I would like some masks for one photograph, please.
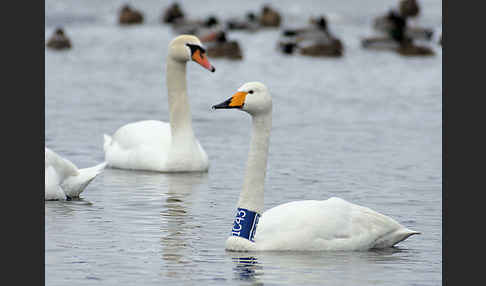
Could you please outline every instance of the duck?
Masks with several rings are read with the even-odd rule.
[[[374,19],[373,26],[374,29],[385,34],[388,34],[390,29],[392,28],[394,24],[391,18],[395,15],[399,15],[401,17],[406,20],[417,17],[420,12],[420,8],[416,0],[403,0],[400,1],[398,10],[396,11],[392,9],[387,14],[378,17]],[[407,25],[404,31],[405,35],[415,40],[421,40],[430,41],[433,37],[434,33],[433,29],[417,26],[413,26]]]
[[[209,35],[203,39],[200,39],[204,42],[211,42],[207,47],[207,55],[212,58],[227,58],[233,60],[240,60],[243,58],[241,49],[238,42],[233,40],[234,41],[228,41],[226,37],[226,31],[219,31]]]
[[[268,5],[263,5],[261,14],[259,18],[260,25],[264,27],[279,27],[281,23],[281,18],[280,14],[271,7]]]
[[[161,17],[161,22],[166,23],[173,23],[179,20],[183,20],[185,16],[185,14],[177,2],[173,2],[169,7],[167,7]]]
[[[272,99],[266,86],[260,82],[249,82],[242,85],[233,96],[219,104],[214,105],[212,109],[234,109],[246,112],[250,115],[252,124],[250,146],[243,185],[236,207],[236,211],[231,232],[225,243],[225,250],[230,251],[362,251],[391,247],[411,236],[419,233],[403,226],[395,220],[366,207],[355,204],[334,196],[325,200],[305,200],[293,201],[282,204],[263,212],[264,200],[264,184],[272,123]]]
[[[318,56],[339,57],[343,55],[343,45],[341,40],[332,35],[328,28],[327,19],[323,16],[322,16],[315,20],[311,18],[311,21],[314,25],[314,29],[309,29],[304,32],[301,36],[296,39],[300,42],[305,41],[311,41],[311,43],[307,45],[303,45],[299,50],[302,55],[313,56]]]
[[[52,49],[58,50],[69,49],[72,47],[70,39],[68,38],[63,29],[64,28],[58,27],[55,31],[54,33],[48,41],[46,45],[48,47]]]
[[[50,149],[45,147],[45,201],[58,200],[71,200],[74,198],[79,198],[80,195],[91,181],[97,177],[102,172],[106,165],[106,161],[98,165],[88,168],[79,169],[70,161],[62,157]]]
[[[106,161],[109,167],[130,170],[141,170],[159,172],[207,172],[209,166],[207,154],[195,136],[192,126],[192,119],[186,87],[186,63],[192,60],[213,73],[215,69],[210,63],[206,55],[206,51],[199,39],[193,35],[180,35],[169,43],[166,67],[166,81],[168,93],[169,117],[171,121],[167,122],[152,120],[145,120],[126,124],[118,129],[112,136],[105,134],[103,147]]]
[[[391,10],[387,17],[388,21],[388,36],[382,37],[373,37],[362,39],[362,47],[369,49],[386,50],[394,51],[401,55],[408,56],[431,56],[435,55],[434,51],[428,47],[415,44],[413,38],[406,34],[407,26],[406,18]]]
[[[326,17],[322,16],[317,19],[311,19],[311,26],[309,27],[297,29],[287,29],[283,31],[279,45],[280,50],[285,54],[291,54],[295,51],[298,50],[300,54],[307,56],[320,57],[324,56],[327,57],[339,57],[343,55],[343,43],[329,31]]]
[[[122,25],[139,24],[143,23],[144,18],[142,13],[139,11],[132,8],[127,4],[126,4],[121,8],[119,16],[119,24]]]
[[[388,37],[370,37],[362,40],[362,47],[367,49],[380,50],[386,50],[395,52],[403,56],[434,56],[435,52],[430,48],[426,46],[416,44],[409,38],[404,39],[400,42]]]
[[[338,39],[333,39],[330,44],[316,43],[315,43],[311,45],[303,47],[300,48],[299,52],[303,55],[307,56],[320,57],[324,56],[327,57],[341,57],[343,54],[343,46],[340,40]]]
[[[258,30],[260,25],[257,17],[254,12],[249,12],[245,15],[245,19],[234,18],[228,19],[226,22],[226,29],[231,30],[238,30],[254,32],[254,31]]]
[[[404,32],[406,28],[406,18],[394,11],[390,10],[386,16],[381,24],[380,30],[385,33],[385,36],[380,36],[370,37],[366,38],[361,41],[362,47],[366,48],[377,49],[391,49],[396,50],[399,46],[402,41],[406,38]],[[375,25],[379,22],[375,22]]]

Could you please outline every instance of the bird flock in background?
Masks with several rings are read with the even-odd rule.
[[[213,58],[226,58],[232,60],[243,60],[243,52],[238,42],[231,39],[229,35],[231,31],[239,31],[256,32],[263,29],[277,29],[282,26],[283,18],[281,14],[269,5],[264,5],[259,13],[247,12],[244,16],[222,20],[211,14],[206,19],[190,19],[179,4],[175,2],[165,9],[160,17],[160,22],[171,26],[175,35],[188,34],[196,35],[205,45],[207,50],[207,55]],[[434,52],[429,46],[416,44],[417,41],[432,41],[434,33],[433,29],[416,26],[411,26],[407,21],[413,18],[417,18],[420,13],[420,7],[416,0],[401,0],[397,8],[391,10],[375,18],[372,26],[377,35],[362,39],[361,43],[363,48],[377,50],[392,51],[404,56],[434,56]],[[315,57],[341,57],[344,53],[344,43],[330,31],[328,19],[324,15],[314,18],[310,18],[308,26],[291,29],[287,28],[280,31],[280,35],[276,48],[283,54],[298,54]],[[144,17],[142,12],[126,4],[119,9],[118,23],[123,26],[144,24]],[[57,27],[46,46],[57,50],[70,49],[72,44],[62,27]],[[438,43],[442,47],[442,35],[440,35]]]

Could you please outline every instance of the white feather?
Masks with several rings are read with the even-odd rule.
[[[79,197],[80,194],[93,179],[99,174],[100,174],[106,165],[106,163],[104,162],[93,167],[81,169],[78,169],[73,163],[57,154],[48,148],[45,148],[45,200],[64,200],[68,197],[73,198]]]

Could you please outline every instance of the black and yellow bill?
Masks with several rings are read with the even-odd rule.
[[[236,92],[232,97],[225,101],[212,107],[214,109],[226,109],[237,108],[241,109],[244,105],[245,100],[246,96],[249,93],[245,92]]]
[[[215,71],[215,68],[210,64],[205,52],[205,50],[200,46],[199,45],[187,44],[187,45],[191,50],[191,59],[210,71],[213,72]]]

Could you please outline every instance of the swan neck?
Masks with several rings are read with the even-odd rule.
[[[166,79],[168,91],[168,98],[170,121],[171,131],[173,139],[180,137],[194,136],[192,128],[192,120],[189,103],[186,90],[186,62],[177,61],[168,56],[166,74]]]
[[[252,116],[252,132],[250,146],[242,192],[241,192],[237,207],[247,209],[261,214],[263,210],[264,200],[264,183],[266,172],[269,143],[271,127],[272,123],[271,110],[268,112]]]

